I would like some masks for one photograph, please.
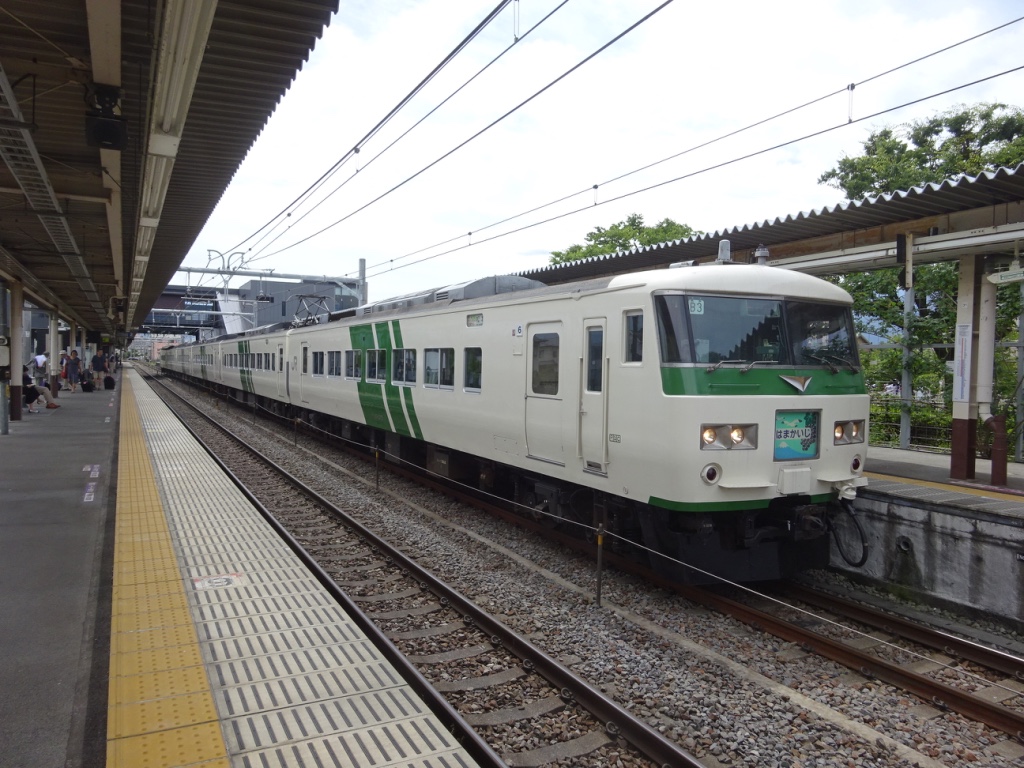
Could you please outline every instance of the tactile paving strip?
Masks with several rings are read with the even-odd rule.
[[[187,606],[232,766],[404,766],[465,767],[476,765],[342,610],[153,393],[130,372],[129,376],[157,476],[175,558],[178,584],[183,584]],[[131,663],[142,665],[145,643],[120,643],[119,647],[136,654]],[[173,596],[145,597],[159,606],[175,600]]]

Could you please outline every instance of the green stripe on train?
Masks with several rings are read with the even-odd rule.
[[[835,374],[826,369],[786,368],[752,368],[744,372],[743,368],[719,368],[711,372],[707,372],[707,365],[692,367],[661,367],[662,390],[665,395],[738,396],[803,394],[807,396],[823,395],[863,394],[865,390],[864,375],[842,368]],[[782,376],[808,378],[806,389],[801,393],[796,386],[785,381]]]
[[[404,436],[412,436],[411,432],[401,405],[401,396],[398,388],[391,380],[391,372],[394,367],[393,359],[394,349],[387,321],[374,324],[378,348],[386,350],[387,365],[386,382],[383,386],[385,401],[391,420],[394,426],[394,431]]]
[[[357,390],[365,424],[378,429],[390,430],[391,426],[384,400],[382,386],[378,383],[368,383],[361,377],[357,384]],[[372,324],[350,326],[350,338],[352,349],[362,350],[364,372],[366,365],[366,354],[367,350],[376,348]]]
[[[423,440],[423,435],[416,414],[413,402],[413,388],[409,387],[402,387],[403,398],[413,434],[418,439]],[[392,320],[392,327],[396,348],[403,348],[404,344],[402,337],[400,325],[398,320]]]
[[[249,393],[254,393],[254,388],[251,369],[246,366],[247,356],[249,352],[250,344],[249,340],[239,340],[237,343],[238,346],[240,375],[241,383],[243,391]]]
[[[733,502],[702,503],[674,501],[651,496],[648,503],[652,506],[666,509],[671,511],[701,513],[736,511],[767,508],[771,500],[745,500]],[[836,499],[836,493],[810,496],[810,504],[823,504]]]

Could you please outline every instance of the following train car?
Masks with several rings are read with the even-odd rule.
[[[850,295],[831,283],[786,269],[721,260],[714,263],[626,274],[551,287],[511,275],[487,279],[351,309],[303,323],[275,326],[162,351],[165,372],[194,379],[280,414],[298,418],[480,490],[499,494],[566,527],[591,531],[603,523],[613,543],[632,542],[662,571],[685,583],[772,580],[827,563],[829,515],[863,487],[869,405],[858,360]]]

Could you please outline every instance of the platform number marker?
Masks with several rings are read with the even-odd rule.
[[[244,583],[244,576],[240,573],[228,573],[196,578],[193,579],[193,583],[196,590],[209,589],[238,586]]]

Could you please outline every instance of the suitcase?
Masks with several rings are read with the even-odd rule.
[[[105,390],[111,390],[115,389],[116,382],[113,376],[108,375],[105,376],[103,381]]]
[[[83,380],[81,383],[81,388],[83,392],[93,392],[95,387],[94,388],[94,383],[90,380]]]

